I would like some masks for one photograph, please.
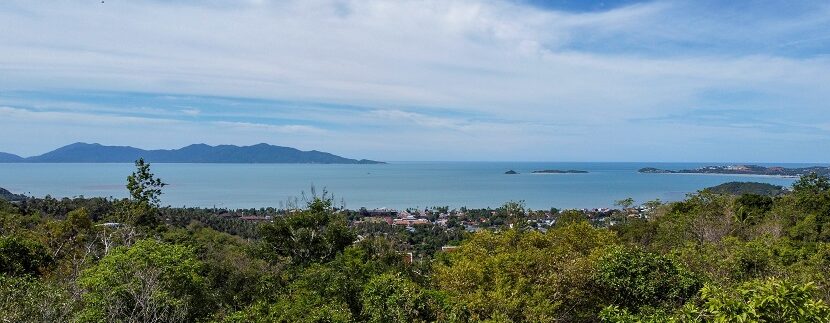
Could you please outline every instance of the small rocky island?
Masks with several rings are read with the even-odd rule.
[[[532,172],[532,173],[537,174],[579,174],[588,173],[588,171],[578,170],[537,170]]]
[[[710,166],[694,169],[672,170],[661,169],[650,167],[638,169],[638,173],[663,174],[723,174],[746,175],[790,176],[795,177],[811,173],[816,173],[820,175],[830,175],[830,167],[817,166],[800,168],[768,167],[753,165],[727,165],[725,166]]]
[[[511,170],[506,171],[504,174],[512,175],[519,174],[519,173],[511,169]]]

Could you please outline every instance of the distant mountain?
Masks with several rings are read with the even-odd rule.
[[[21,162],[25,159],[21,157],[16,155],[2,152],[0,152],[0,163],[6,163]]]
[[[329,164],[377,164],[382,162],[363,159],[359,160],[351,159],[320,151],[302,151],[294,148],[270,145],[262,143],[257,145],[247,146],[224,145],[212,146],[204,144],[196,144],[173,150],[147,150],[126,146],[106,146],[95,143],[74,143],[41,155],[32,157],[6,160],[0,157],[0,162],[60,163],[130,163],[142,157],[149,162],[170,163],[306,163]]]
[[[147,151],[133,147],[121,146],[105,146],[98,144],[74,143],[41,155],[25,158],[25,162],[46,163],[106,163],[131,162],[136,160],[141,157],[149,160],[154,151]]]

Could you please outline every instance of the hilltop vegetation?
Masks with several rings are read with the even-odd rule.
[[[501,224],[475,233],[423,226],[412,231],[397,231],[385,223],[349,223],[348,214],[335,208],[328,194],[312,195],[304,206],[281,213],[271,221],[257,224],[218,217],[199,209],[159,209],[157,202],[165,184],[151,173],[149,165],[140,160],[128,181],[129,199],[30,199],[14,204],[0,200],[0,295],[0,320],[16,322],[67,321],[173,322],[190,321],[225,322],[566,322],[693,322],[716,321],[785,322],[827,322],[830,318],[830,214],[830,179],[816,174],[802,176],[793,187],[793,191],[778,196],[714,194],[710,189],[689,196],[685,201],[669,203],[650,202],[644,219],[627,212],[633,201],[621,200],[617,223],[609,228],[597,228],[578,210],[559,211],[556,224],[544,232],[525,225],[530,215],[519,203],[509,203],[492,213]],[[450,242],[459,246],[444,252],[426,249],[409,258],[413,246],[442,245]]]
[[[785,187],[766,183],[752,182],[728,182],[718,185],[706,189],[712,192],[718,194],[738,195],[751,194],[767,196],[777,196],[786,193]]]
[[[1,187],[0,188],[0,200],[15,201],[21,201],[26,199],[27,198],[25,195],[19,194],[15,194]]]

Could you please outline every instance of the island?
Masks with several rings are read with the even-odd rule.
[[[532,171],[532,173],[539,174],[579,174],[588,173],[588,171],[578,170],[535,170],[537,171]]]
[[[715,174],[738,175],[756,175],[779,176],[796,177],[812,173],[823,175],[830,175],[830,167],[821,166],[817,166],[797,168],[788,168],[776,166],[774,167],[767,167],[755,165],[720,165],[718,166],[709,166],[693,169],[672,170],[662,169],[651,167],[642,168],[638,170],[639,173],[658,174]]]
[[[146,150],[128,146],[108,146],[95,143],[86,143],[78,142],[54,150],[41,155],[24,158],[16,155],[5,153],[0,153],[0,163],[131,163],[142,157],[148,162],[161,163],[252,163],[267,164],[282,163],[305,164],[383,164],[383,162],[364,159],[357,160],[315,150],[305,151],[289,147],[278,146],[262,143],[250,146],[194,144],[177,149],[169,149]]]
[[[773,184],[754,182],[729,182],[718,185],[704,189],[717,194],[732,195],[737,195],[752,194],[772,197],[782,195],[788,192],[788,190],[782,186]]]
[[[519,174],[519,173],[513,170],[508,170],[510,171],[506,171],[504,174],[512,175]]]

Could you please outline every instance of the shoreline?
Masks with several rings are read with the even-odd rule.
[[[698,175],[721,176],[727,176],[750,177],[758,177],[781,178],[788,178],[797,179],[802,175],[778,175],[756,174],[739,174],[717,173],[694,173],[676,172],[654,173],[641,172],[637,172],[638,174],[653,175]]]

